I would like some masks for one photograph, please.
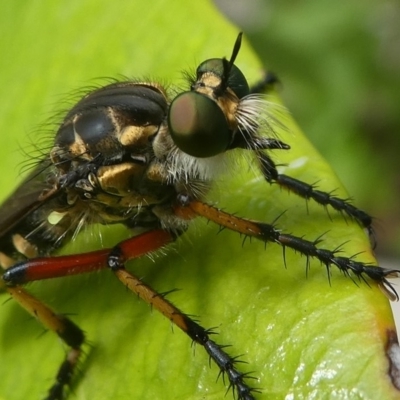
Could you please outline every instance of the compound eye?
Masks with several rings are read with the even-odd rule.
[[[192,156],[202,158],[214,156],[223,152],[227,149],[232,139],[232,133],[229,128],[227,121],[223,113],[218,104],[206,96],[195,92],[184,92],[176,97],[171,103],[168,116],[168,124],[171,136],[176,146],[184,152]]]
[[[196,72],[197,78],[199,78],[205,73],[207,73],[211,72],[220,77],[222,77],[224,69],[223,63],[222,59],[219,59],[215,58],[213,59],[209,59],[201,63],[197,68]]]
[[[240,99],[249,94],[250,92],[249,86],[246,79],[244,75],[239,68],[234,65],[232,65],[228,81],[228,85],[233,91],[237,96]]]
[[[227,85],[236,95],[240,99],[249,94],[250,92],[249,86],[245,77],[241,70],[234,64],[230,66],[229,75],[227,81]],[[224,65],[222,59],[210,59],[201,63],[198,67],[196,71],[197,76],[197,80],[201,79],[202,75],[206,73],[212,73],[219,77],[223,80],[224,70]]]

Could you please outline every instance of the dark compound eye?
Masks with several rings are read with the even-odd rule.
[[[249,86],[246,79],[244,75],[239,68],[233,64],[230,66],[229,75],[227,81],[227,85],[236,95],[240,99],[249,94]],[[210,59],[203,62],[199,65],[196,71],[197,77],[198,81],[204,73],[212,73],[220,77],[222,81],[224,74],[224,64],[222,59],[214,58],[215,59]]]
[[[184,152],[192,156],[202,158],[214,156],[225,151],[230,144],[232,139],[232,133],[229,127],[226,119],[218,104],[206,96],[195,92],[186,92],[177,96],[171,103],[168,118],[168,123],[171,136],[178,148]]]

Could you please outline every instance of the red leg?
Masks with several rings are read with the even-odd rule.
[[[33,281],[91,272],[100,269],[107,268],[107,259],[112,249],[103,249],[97,251],[81,254],[53,257],[45,257],[28,260],[19,263],[14,266],[7,269],[2,278],[8,286],[18,285]],[[156,250],[174,240],[174,236],[166,231],[160,229],[147,232],[137,236],[127,239],[119,244],[120,248],[126,249],[127,255],[127,259],[132,259],[137,258],[150,252]]]
[[[88,272],[107,267],[107,262],[111,249],[106,249],[80,255],[40,258],[28,260],[11,267],[6,270],[0,283],[0,288],[5,288],[8,292],[27,312],[40,321],[43,326],[57,334],[70,349],[58,370],[55,381],[48,393],[46,400],[62,400],[64,396],[64,389],[70,382],[82,351],[81,347],[84,342],[84,335],[82,330],[68,318],[55,312],[45,304],[33,296],[19,285],[26,282]],[[135,258],[159,248],[173,240],[173,236],[164,230],[154,230],[129,239],[121,243],[121,247],[129,250],[129,258]]]
[[[149,286],[124,268],[124,262],[151,252],[174,240],[177,236],[162,230],[154,230],[126,240],[122,242],[112,249],[107,249],[79,255],[35,259],[26,261],[8,269],[2,277],[9,287],[7,289],[20,304],[39,319],[45,326],[58,334],[71,348],[57,375],[56,382],[51,389],[46,400],[61,400],[64,386],[68,384],[80,353],[80,346],[83,340],[83,333],[78,347],[74,345],[73,340],[77,333],[71,329],[76,327],[72,322],[61,316],[57,316],[50,309],[28,294],[18,285],[29,281],[89,272],[101,268],[109,267],[123,284],[142,299],[160,312],[183,331],[195,342],[201,345],[218,366],[221,372],[228,377],[231,386],[240,400],[254,400],[253,392],[258,391],[249,386],[246,381],[250,376],[237,370],[236,365],[238,361],[236,357],[232,357],[224,351],[223,347],[209,338],[213,331],[204,328]]]

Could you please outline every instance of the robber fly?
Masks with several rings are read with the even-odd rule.
[[[229,355],[223,346],[210,338],[212,331],[202,326],[124,267],[127,261],[150,253],[174,241],[186,231],[192,219],[202,217],[223,227],[264,242],[272,242],[318,260],[328,268],[333,265],[347,275],[376,281],[391,300],[399,298],[386,277],[397,275],[397,270],[387,270],[338,255],[338,251],[321,248],[319,241],[311,241],[282,232],[272,224],[245,219],[225,212],[206,202],[206,196],[215,179],[215,172],[234,148],[253,155],[266,182],[277,184],[300,196],[349,215],[367,229],[371,228],[371,217],[345,200],[318,190],[313,186],[280,173],[269,154],[271,150],[287,151],[290,147],[273,135],[273,120],[264,111],[271,106],[258,91],[272,82],[270,76],[251,90],[244,75],[234,63],[240,49],[242,34],[238,35],[230,59],[222,58],[209,59],[199,65],[187,91],[170,96],[162,86],[153,82],[115,82],[86,94],[66,115],[57,132],[49,155],[42,160],[23,183],[0,208],[0,261],[3,269],[2,286],[13,298],[48,329],[56,333],[70,349],[61,364],[46,399],[57,400],[62,398],[74,375],[85,339],[83,332],[70,318],[57,314],[23,288],[26,282],[83,273],[108,268],[129,289],[160,312],[203,348],[227,379],[237,398],[244,400],[256,399],[258,391],[251,386],[248,374],[240,372],[236,358]],[[140,228],[143,232],[118,243],[115,247],[77,255],[48,257],[72,238],[83,226],[94,224],[122,224],[131,229]]]

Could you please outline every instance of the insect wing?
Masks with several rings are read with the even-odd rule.
[[[52,185],[47,180],[48,172],[46,167],[50,164],[49,159],[45,159],[38,164],[35,168],[16,189],[4,202],[0,207],[0,243],[14,230],[16,226],[22,223],[27,216],[39,207],[47,202],[50,196],[54,195],[54,191],[51,191]]]

